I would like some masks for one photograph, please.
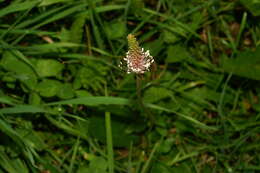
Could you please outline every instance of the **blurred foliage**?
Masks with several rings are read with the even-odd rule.
[[[246,173],[255,173],[260,171],[259,143],[260,107],[260,90],[259,86],[260,72],[260,43],[259,0],[226,1],[222,0],[113,0],[109,1],[99,0],[20,0],[6,1],[0,0],[0,153],[0,172],[21,173],[37,172],[100,173],[124,172],[139,173],[170,173],[174,172],[197,173],[241,172]],[[156,62],[150,72],[141,76],[141,101],[137,92],[137,78],[135,74],[127,74],[119,69],[118,65],[127,52],[127,42],[126,37],[130,32],[138,38],[141,47],[150,51]],[[111,115],[112,135],[108,134],[107,120],[105,115]],[[109,153],[108,138],[113,140],[113,159]],[[116,170],[110,169],[112,165]]]

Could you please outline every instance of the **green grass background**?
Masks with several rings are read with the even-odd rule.
[[[260,171],[260,16],[260,0],[254,0],[0,0],[0,173],[164,173],[256,173]],[[135,74],[127,74],[117,66],[128,50],[126,37],[129,33],[135,34],[142,48],[150,51],[156,62],[150,72],[145,73],[141,78],[141,98],[137,93]]]

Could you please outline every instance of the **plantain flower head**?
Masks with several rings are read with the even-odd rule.
[[[154,61],[153,57],[150,55],[149,50],[145,51],[144,50],[143,48],[139,47],[139,45],[134,35],[130,34],[127,37],[129,50],[128,51],[126,54],[126,57],[123,59],[126,63],[127,69],[127,73],[131,73],[142,74],[149,70],[149,69],[151,65]]]

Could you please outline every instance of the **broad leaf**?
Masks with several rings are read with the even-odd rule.
[[[188,52],[184,47],[185,46],[178,45],[174,45],[176,46],[169,46],[167,51],[167,55],[166,62],[171,63],[181,62],[184,61],[184,60],[189,58],[190,56]]]
[[[240,0],[245,7],[248,8],[251,13],[255,16],[259,16],[260,14],[260,0]]]
[[[58,76],[61,72],[64,66],[64,65],[59,62],[60,61],[49,59],[41,59],[37,61],[37,67],[38,73],[41,77],[45,77]]]
[[[46,97],[52,97],[58,94],[59,93],[62,86],[62,83],[56,80],[47,79],[45,80],[44,80],[38,84],[37,89],[37,90],[41,96]]]
[[[248,78],[256,80],[260,80],[260,47],[257,47],[255,51],[254,52],[248,51],[240,52],[236,58],[232,59],[230,59],[224,58],[223,63],[223,69],[227,72],[229,72],[239,76]]]
[[[114,39],[122,38],[126,33],[126,26],[124,22],[120,21],[117,21],[112,23],[110,22],[105,24],[105,29],[108,36],[108,38],[113,40]]]
[[[21,60],[17,58],[14,54],[8,51],[7,51],[3,53],[2,58],[0,62],[0,66],[1,66],[7,71],[11,73],[10,77],[14,78],[19,80],[29,88],[33,90],[37,82],[37,78],[34,71],[33,70],[30,66]]]

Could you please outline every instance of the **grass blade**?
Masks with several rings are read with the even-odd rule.
[[[49,103],[45,105],[58,105],[71,104],[76,105],[81,104],[90,106],[107,105],[128,105],[130,101],[129,99],[117,97],[113,97],[109,96],[110,97],[102,96],[98,96],[94,97],[85,97],[73,99],[62,101]]]
[[[152,104],[144,104],[148,107],[154,109],[163,111],[171,113],[174,113],[179,116],[193,123],[199,127],[203,129],[209,130],[213,130],[215,131],[218,129],[214,127],[210,127],[206,125],[191,117],[181,113],[179,113],[175,111],[156,105]]]
[[[107,146],[108,157],[108,161],[109,173],[114,173],[114,157],[113,146],[112,135],[111,118],[110,112],[105,112],[105,116],[106,130]]]

